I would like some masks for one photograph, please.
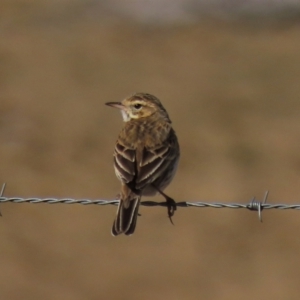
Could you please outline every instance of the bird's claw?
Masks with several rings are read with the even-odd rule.
[[[166,198],[166,202],[168,210],[168,216],[172,225],[174,225],[173,220],[172,222],[172,217],[177,209],[177,207],[176,203],[172,198],[168,197]]]

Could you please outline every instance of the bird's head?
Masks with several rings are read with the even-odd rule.
[[[111,102],[105,103],[106,105],[120,109],[124,122],[127,122],[131,120],[146,118],[156,114],[159,116],[164,117],[169,120],[168,114],[157,97],[146,93],[137,93],[133,95],[126,98],[120,102]]]

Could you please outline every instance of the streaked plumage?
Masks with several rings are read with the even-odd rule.
[[[105,104],[120,109],[125,123],[119,135],[115,146],[114,157],[114,166],[116,175],[122,184],[120,198],[120,202],[112,230],[112,234],[115,235],[122,233],[129,235],[133,233],[135,229],[139,205],[141,196],[152,196],[158,193],[162,194],[167,200],[168,206],[169,217],[172,216],[176,207],[175,201],[162,192],[169,184],[172,180],[176,171],[179,158],[179,147],[176,135],[172,127],[168,114],[160,102],[155,96],[144,93],[137,93],[119,102],[110,102]]]

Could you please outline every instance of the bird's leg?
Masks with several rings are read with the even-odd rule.
[[[170,197],[160,190],[160,189],[153,185],[156,190],[165,198],[168,210],[168,216],[170,220],[170,221],[174,226],[173,220],[172,222],[172,217],[177,209],[177,206],[175,200]]]

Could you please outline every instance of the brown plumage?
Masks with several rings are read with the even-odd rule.
[[[179,159],[179,146],[176,135],[172,127],[168,114],[160,102],[155,96],[144,93],[137,93],[119,102],[110,102],[105,104],[120,109],[125,123],[120,133],[116,143],[114,154],[114,166],[116,175],[121,182],[121,186],[120,203],[118,208],[117,215],[112,228],[112,234],[115,235],[122,233],[129,235],[134,232],[136,224],[141,196],[152,196],[158,193],[162,194],[167,201],[169,217],[173,215],[176,208],[175,201],[162,192],[167,187],[174,177]]]

